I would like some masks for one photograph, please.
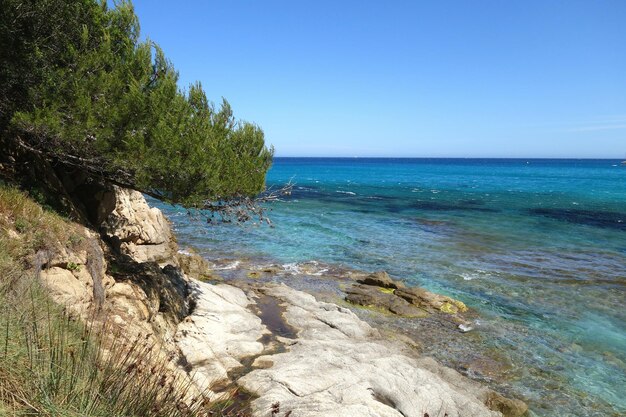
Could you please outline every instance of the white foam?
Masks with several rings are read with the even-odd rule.
[[[227,264],[223,266],[217,266],[212,269],[219,270],[232,270],[237,268],[241,263],[242,262],[238,260],[231,263]]]
[[[282,266],[285,271],[288,272],[296,274],[300,274],[301,272],[301,270],[298,264],[296,263],[286,263],[288,264],[283,264]]]
[[[468,281],[470,281],[480,277],[478,276],[480,275],[473,273],[463,273],[459,275],[465,280]]]
[[[468,332],[474,329],[473,328],[471,325],[469,325],[463,324],[459,324],[458,328],[463,332]]]
[[[336,193],[340,193],[350,195],[356,195],[356,193],[348,191],[337,190]]]

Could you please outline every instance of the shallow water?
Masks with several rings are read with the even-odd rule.
[[[509,390],[528,401],[534,414],[545,416],[580,415],[621,415],[626,411],[626,172],[618,161],[600,160],[353,159],[325,159],[277,158],[268,178],[268,184],[282,184],[293,178],[295,185],[292,196],[272,205],[271,217],[275,227],[207,225],[175,207],[161,206],[174,222],[181,245],[195,246],[207,259],[244,258],[291,264],[313,260],[365,270],[384,270],[413,284],[456,297],[480,312],[480,320],[471,333],[479,333],[485,350],[496,351],[512,363]]]

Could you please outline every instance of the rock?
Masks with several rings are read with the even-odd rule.
[[[522,401],[516,399],[512,399],[506,398],[499,394],[492,391],[487,394],[487,397],[485,403],[490,409],[500,411],[504,417],[519,417],[525,414],[529,407]]]
[[[83,279],[78,279],[72,271],[59,267],[53,267],[41,270],[39,275],[42,282],[47,288],[52,299],[62,305],[66,306],[74,313],[79,315],[85,313],[90,306],[93,292],[89,282],[90,278],[87,272],[87,277],[83,276]]]
[[[500,416],[499,412],[489,410],[482,400],[473,392],[474,384],[456,372],[453,384],[437,373],[421,367],[419,361],[406,353],[397,343],[381,339],[377,331],[361,320],[349,310],[332,304],[319,302],[309,295],[281,285],[267,288],[263,292],[282,301],[286,307],[285,320],[298,331],[297,341],[289,346],[286,352],[257,358],[258,364],[274,363],[270,368],[253,370],[238,381],[240,386],[258,396],[251,404],[254,416],[269,416],[272,404],[279,403],[281,412],[300,417],[342,417],[346,416],[383,417],[421,417],[425,415],[457,417]]]
[[[138,262],[153,262],[162,263],[175,262],[176,258],[171,256],[176,251],[176,247],[172,245],[172,242],[153,245],[143,244],[136,244],[132,242],[121,242],[118,247],[121,253],[128,255],[134,260]]]
[[[464,303],[446,296],[441,295],[429,292],[422,288],[415,287],[411,288],[400,288],[395,291],[394,294],[404,299],[410,303],[431,312],[438,311],[451,314],[455,314],[459,312],[466,312],[468,309]]]
[[[191,315],[178,324],[175,340],[185,359],[193,371],[190,375],[195,384],[201,391],[208,390],[215,384],[224,385],[229,381],[228,372],[241,367],[243,358],[261,354],[264,348],[263,344],[258,341],[267,331],[258,317],[247,308],[253,302],[239,289],[225,284],[215,285],[196,281],[191,284],[195,307]]]
[[[346,301],[368,307],[375,307],[387,310],[395,314],[407,317],[425,317],[429,314],[424,310],[412,305],[404,299],[397,296],[393,293],[382,291],[382,288],[365,285],[354,285],[346,290]]]
[[[175,263],[177,248],[167,220],[160,210],[156,208],[150,208],[142,194],[136,191],[115,187],[115,194],[116,200],[114,209],[100,226],[101,230],[113,243],[117,250],[129,256],[137,262],[145,262],[152,261],[161,262],[166,261]]]
[[[386,288],[391,288],[396,289],[403,286],[402,284],[391,279],[387,272],[383,271],[379,271],[371,274],[363,278],[357,279],[357,282],[367,285],[376,286]]]
[[[123,321],[127,325],[132,322],[136,323],[139,321],[147,321],[158,313],[158,309],[155,309],[153,305],[150,306],[148,297],[142,289],[137,286],[127,282],[120,282],[114,284],[108,291],[108,298],[113,308],[112,309],[118,317],[123,317]]]
[[[167,264],[162,270],[157,263],[151,262],[138,263],[131,261],[124,262],[119,260],[117,266],[117,270],[114,275],[117,282],[131,282],[141,288],[147,297],[146,303],[153,307],[162,315],[174,325],[188,315],[191,308],[189,301],[190,290],[186,279],[179,268]]]
[[[282,268],[280,266],[274,265],[270,265],[262,268],[261,271],[265,273],[274,275],[279,273],[282,272]]]
[[[185,274],[190,277],[202,281],[219,279],[219,277],[214,276],[212,272],[211,267],[207,260],[198,254],[190,251],[178,251],[177,254],[178,263]]]
[[[67,247],[59,246],[56,251],[52,255],[48,261],[47,264],[48,267],[59,267],[67,269],[69,265],[85,265],[87,262],[87,251],[83,249],[76,251],[69,250]]]

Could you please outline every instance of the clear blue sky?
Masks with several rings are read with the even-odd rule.
[[[142,35],[158,42],[180,72],[181,87],[199,79],[213,102],[228,98],[238,118],[258,123],[265,131],[267,142],[275,146],[277,156],[603,157],[622,158],[626,157],[626,0],[419,1],[304,1],[202,0],[192,1],[134,0],[134,4],[141,23]]]

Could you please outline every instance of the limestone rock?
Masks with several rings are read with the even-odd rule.
[[[228,372],[241,367],[241,360],[246,357],[259,355],[265,347],[258,341],[267,331],[259,318],[247,308],[252,302],[242,290],[228,285],[213,285],[196,281],[191,284],[195,307],[191,315],[179,323],[175,339],[191,372],[191,378],[201,391],[208,390],[215,384],[224,385],[228,384]]]
[[[51,267],[40,272],[40,279],[49,291],[52,298],[57,302],[68,307],[74,312],[79,314],[86,311],[92,299],[92,290],[89,284],[89,279],[83,276],[82,279],[77,278],[72,271],[59,267]]]
[[[128,282],[117,282],[108,290],[108,297],[115,313],[129,322],[146,321],[158,313],[154,306],[148,303],[148,297],[141,288]]]
[[[158,244],[138,244],[131,242],[122,242],[119,246],[120,252],[129,256],[134,260],[138,262],[150,262],[167,263],[167,260],[171,262],[176,260],[176,258],[171,257],[173,252],[175,252],[175,247],[170,242]]]
[[[157,262],[166,261],[173,262],[176,258],[176,245],[168,221],[158,208],[150,208],[142,194],[136,191],[115,187],[115,208],[101,225],[101,229],[114,243],[120,251],[138,262],[156,261]]]
[[[239,385],[259,396],[252,403],[253,414],[259,417],[269,415],[273,403],[279,402],[281,413],[290,412],[297,417],[345,417],[350,416],[403,417],[443,416],[445,412],[449,417],[500,416],[499,412],[489,410],[482,400],[474,394],[472,383],[460,375],[453,385],[436,373],[419,366],[419,362],[397,346],[378,337],[378,332],[356,317],[350,310],[326,303],[318,302],[311,296],[282,285],[268,288],[265,292],[286,304],[285,320],[298,331],[298,339],[283,353],[257,358],[258,364],[274,363],[270,368],[253,370],[238,381]]]
[[[136,263],[132,261],[124,262],[120,259],[116,265],[118,269],[114,275],[117,282],[130,282],[138,286],[147,296],[146,302],[174,325],[188,315],[190,310],[189,299],[189,289],[187,280],[178,268],[170,265],[160,268],[158,264],[151,262]]]
[[[57,267],[66,268],[70,265],[85,265],[87,262],[87,251],[85,250],[72,251],[67,248],[60,246],[55,253],[53,253],[47,263],[47,267]]]

